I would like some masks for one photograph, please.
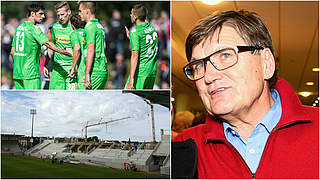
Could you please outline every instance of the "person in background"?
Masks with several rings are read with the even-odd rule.
[[[192,125],[194,117],[195,117],[194,114],[189,111],[185,111],[183,112],[178,112],[174,117],[174,119],[172,125],[172,131],[176,132],[172,135],[172,137],[170,138],[174,139],[175,137],[186,129],[190,128]]]

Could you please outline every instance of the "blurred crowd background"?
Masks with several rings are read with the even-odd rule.
[[[148,20],[156,30],[158,34],[158,44],[159,48],[158,57],[158,66],[156,82],[153,89],[169,89],[170,76],[170,2],[141,2],[143,1],[135,2],[112,2],[114,1],[107,2],[97,1],[96,18],[101,22],[105,29],[106,37],[106,45],[108,61],[108,68],[109,72],[108,77],[107,89],[123,89],[130,71],[130,44],[125,34],[125,25],[131,30],[135,28],[131,22],[130,17],[131,8],[138,3],[143,4],[148,10]],[[58,21],[54,8],[56,1],[38,2],[29,1],[25,2],[3,1],[1,8],[1,89],[15,89],[12,77],[13,67],[13,61],[10,55],[11,45],[15,30],[19,24],[23,23],[26,19],[25,7],[30,4],[35,3],[43,4],[46,9],[45,11],[46,19],[39,25],[45,34],[54,23]],[[43,48],[40,62],[40,66],[42,85],[42,89],[48,89],[50,80],[43,75],[43,68],[45,60],[49,57],[46,49]],[[73,14],[77,14],[79,9],[76,1],[69,2]],[[50,62],[48,65],[49,71],[53,68]]]

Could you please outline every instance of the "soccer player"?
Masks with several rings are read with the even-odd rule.
[[[95,90],[100,89],[104,89],[106,84],[108,75],[107,64],[107,58],[105,52],[105,34],[104,29],[100,22],[95,18],[96,3],[91,1],[79,1],[79,14],[81,17],[81,19],[87,23],[85,27],[85,41],[87,48],[86,58],[85,79],[84,84],[87,89],[91,89]]]
[[[72,68],[71,68],[68,76],[72,78],[78,77],[78,83],[76,89],[81,90],[86,90],[85,86],[84,85],[85,69],[86,65],[85,60],[85,54],[84,52],[86,48],[85,46],[84,37],[84,30],[85,22],[81,21],[81,17],[77,14],[71,16],[70,21],[74,31],[72,31],[70,36],[71,44],[73,51],[73,57]]]
[[[132,9],[130,14],[132,23],[136,24],[136,30],[129,34],[129,30],[126,28],[127,37],[130,39],[131,49],[131,57],[130,74],[126,84],[125,89],[152,89],[155,81],[157,65],[157,60],[158,42],[157,33],[153,27],[148,23],[146,21],[147,11],[145,7],[140,4],[136,4]]]
[[[12,45],[11,51],[11,55],[14,60],[13,78],[15,82],[15,88],[18,90],[22,90],[26,89],[31,90],[41,90],[40,69],[39,64],[40,62],[41,46],[44,45],[56,52],[72,57],[72,54],[64,49],[60,49],[50,42],[46,36],[36,24],[39,24],[45,18],[44,13],[45,8],[39,4],[33,4],[26,7],[28,19],[23,23],[17,27],[13,40]]]
[[[51,40],[57,47],[62,48],[66,48],[71,54],[72,52],[70,38],[70,34],[73,30],[70,21],[71,12],[70,7],[68,3],[64,1],[56,3],[55,8],[59,21],[53,24],[51,32]],[[68,77],[68,73],[72,66],[72,58],[55,52],[54,56],[54,60],[53,65],[52,74],[50,78],[50,82],[49,89],[52,90],[75,90],[76,85],[77,83],[77,79]]]

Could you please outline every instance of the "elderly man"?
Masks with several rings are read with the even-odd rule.
[[[180,170],[178,166],[187,160],[180,161],[183,148],[178,148],[180,143],[173,143],[173,177],[223,178],[319,178],[319,109],[301,105],[294,91],[286,81],[277,77],[277,69],[274,56],[274,51],[270,34],[262,19],[255,13],[244,11],[228,11],[211,15],[201,20],[192,29],[186,40],[186,55],[189,62],[183,69],[188,79],[194,81],[204,105],[209,115],[206,119],[206,123],[186,130],[177,137],[174,141],[185,141],[183,145],[190,144],[192,154],[188,153],[189,159],[193,160],[195,169],[191,170]]]

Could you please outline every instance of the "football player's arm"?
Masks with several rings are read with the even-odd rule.
[[[87,53],[86,60],[85,77],[85,86],[87,89],[91,89],[92,86],[90,80],[90,73],[92,66],[94,58],[95,50],[95,44],[93,43],[89,43],[91,44],[87,44]]]
[[[45,47],[46,46],[54,51],[67,56],[72,57],[72,54],[65,49],[66,48],[62,49],[58,48],[57,46],[48,40],[47,39],[44,43]]]
[[[126,35],[129,40],[130,40],[130,32],[126,26],[125,27]]]
[[[133,82],[134,84],[134,76],[136,69],[138,61],[139,53],[139,51],[137,50],[133,51],[131,51],[131,55],[130,68],[130,77],[128,87],[128,89],[134,89]]]
[[[45,60],[43,72],[45,76],[45,77],[50,78],[49,75],[49,71],[47,67],[48,64],[50,60],[52,60],[53,51],[51,49],[47,48],[46,50],[49,58],[45,58]],[[51,34],[52,27],[53,26],[49,27],[48,32],[46,35],[46,36],[51,43],[52,32]]]
[[[14,47],[12,45],[10,54],[12,59],[13,61],[14,59]]]
[[[81,48],[79,44],[75,44],[73,47],[73,57],[72,64],[72,68],[71,68],[68,76],[72,78],[74,78],[76,74],[75,75],[76,71],[76,64],[77,64],[81,53],[80,52]]]
[[[17,31],[16,31],[11,44],[11,49],[10,54],[13,61],[14,59],[14,47],[16,47],[16,35]]]

